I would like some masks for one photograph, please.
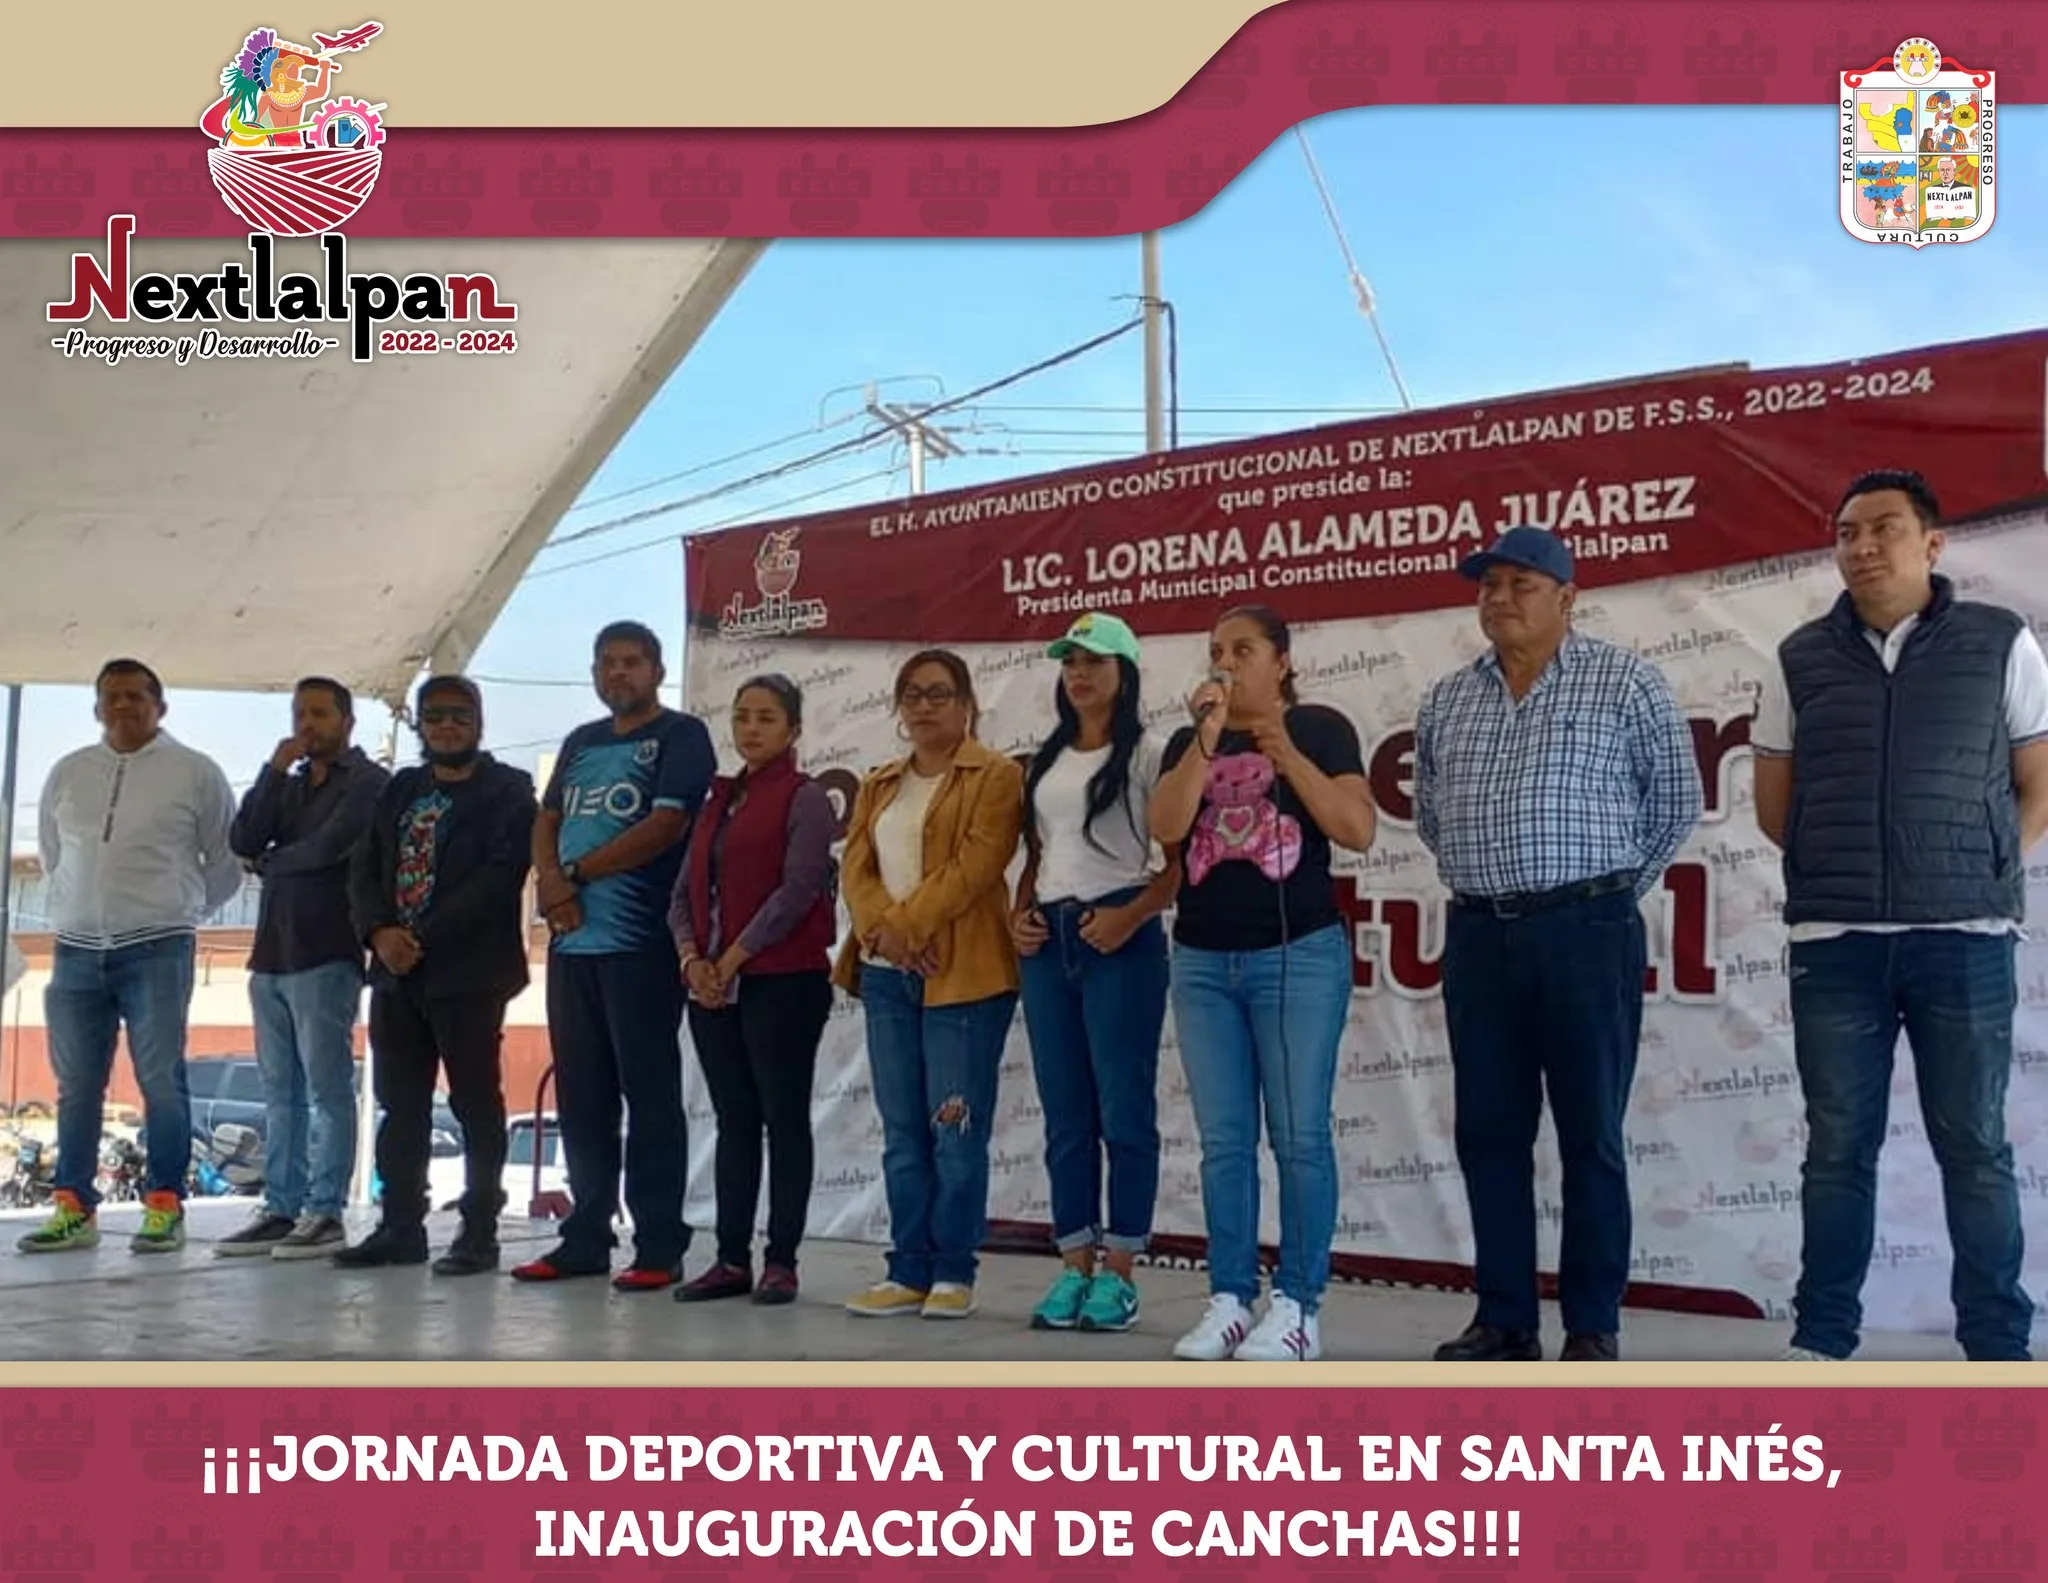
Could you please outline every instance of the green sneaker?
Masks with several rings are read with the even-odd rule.
[[[89,1249],[98,1245],[99,1235],[96,1214],[85,1208],[74,1193],[61,1189],[54,1196],[51,1216],[41,1227],[21,1237],[16,1244],[21,1253],[49,1253]]]
[[[1067,1264],[1031,1315],[1031,1328],[1042,1330],[1070,1330],[1077,1326],[1089,1285],[1089,1277],[1076,1267]]]
[[[1127,1331],[1135,1325],[1139,1316],[1139,1299],[1135,1287],[1115,1272],[1106,1269],[1097,1273],[1088,1284],[1085,1298],[1079,1310],[1078,1325],[1083,1331],[1116,1332]]]
[[[182,1204],[174,1193],[156,1192],[146,1196],[142,1226],[130,1241],[131,1252],[140,1254],[174,1252],[185,1245],[185,1217]]]

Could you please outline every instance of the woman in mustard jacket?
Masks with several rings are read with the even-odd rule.
[[[836,968],[836,982],[863,1001],[872,1084],[884,1127],[883,1173],[892,1235],[886,1278],[848,1302],[849,1312],[870,1318],[919,1313],[930,1319],[959,1319],[973,1313],[978,1250],[985,1236],[990,1142],[1001,1058],[1018,998],[1019,972],[1009,925],[1006,872],[1022,835],[1022,770],[973,736],[978,712],[967,665],[949,650],[927,650],[911,657],[898,672],[893,697],[910,753],[867,777],[850,814],[840,878],[853,926]]]

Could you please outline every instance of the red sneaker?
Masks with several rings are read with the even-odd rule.
[[[538,1259],[516,1266],[509,1272],[514,1279],[524,1282],[549,1282],[575,1278],[603,1275],[609,1272],[609,1261],[593,1261],[574,1257],[563,1248],[558,1247]]]
[[[614,1288],[622,1292],[644,1292],[660,1290],[673,1286],[680,1280],[680,1269],[676,1267],[645,1266],[636,1262],[617,1275],[612,1282]]]

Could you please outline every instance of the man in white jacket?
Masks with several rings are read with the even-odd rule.
[[[185,1064],[187,1017],[194,984],[197,927],[239,891],[244,875],[228,844],[236,803],[220,767],[161,730],[166,708],[160,679],[140,661],[121,659],[108,662],[95,682],[102,741],[60,759],[47,780],[40,801],[39,842],[57,944],[44,1006],[59,1094],[55,1206],[49,1220],[17,1244],[26,1253],[87,1249],[98,1244],[96,1179],[105,1100],[119,1033],[123,1026],[144,1103],[147,1170],[143,1225],[130,1244],[137,1253],[174,1251],[184,1244],[183,1192],[191,1157],[190,1107]]]

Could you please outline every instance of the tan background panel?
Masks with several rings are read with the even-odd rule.
[[[0,125],[16,127],[171,127],[193,125],[219,94],[219,75],[253,27],[266,26],[310,47],[314,29],[333,35],[374,18],[386,29],[364,51],[344,57],[339,90],[391,106],[398,125],[414,127],[726,127],[730,128],[1069,127],[1120,121],[1163,106],[1250,17],[1282,0],[1022,0],[964,8],[953,0],[620,0],[578,10],[536,7],[530,22],[510,8],[444,0],[345,0],[265,6],[264,0],[111,0],[89,10],[19,6],[0,57]]]

